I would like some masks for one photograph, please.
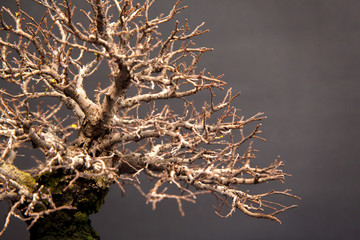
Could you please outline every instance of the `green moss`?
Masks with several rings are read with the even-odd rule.
[[[34,178],[28,173],[23,172],[21,175],[20,180],[20,184],[22,184],[26,186],[30,189],[33,189],[36,184],[36,182]]]
[[[45,186],[45,189],[49,189],[51,191],[54,201],[57,206],[68,205],[74,206],[79,210],[88,214],[95,213],[99,211],[104,202],[110,186],[108,180],[104,177],[93,177],[89,179],[80,178],[71,184],[72,176],[73,176],[61,169],[56,171],[51,172],[47,172],[38,177],[37,180],[39,186]],[[63,190],[66,188],[66,191]]]
[[[44,191],[50,190],[52,195],[53,200],[56,206],[70,205],[77,208],[74,210],[67,210],[57,211],[46,216],[40,221],[34,227],[30,229],[32,239],[66,239],[83,239],[92,240],[99,239],[98,235],[91,226],[91,223],[89,219],[90,214],[98,212],[105,201],[110,185],[109,181],[105,177],[79,178],[75,181],[70,183],[74,176],[71,172],[60,169],[58,170],[44,173],[36,179],[38,186],[43,186]],[[45,203],[43,204],[46,206],[49,204]]]
[[[88,220],[88,215],[82,212],[76,212],[78,213],[74,214],[75,219],[77,219],[74,221],[78,221],[83,222]]]
[[[109,187],[109,183],[108,179],[104,176],[100,176],[100,177],[93,178],[93,181],[94,179],[96,185],[100,188],[107,188]]]
[[[39,184],[44,186],[49,189],[50,189],[53,194],[60,194],[65,187],[66,187],[65,184],[69,184],[71,182],[70,181],[66,179],[67,174],[63,171],[57,170],[59,171],[48,172],[50,171],[48,171],[37,177],[37,179],[36,179]]]
[[[35,180],[30,174],[18,169],[16,166],[9,164],[2,164],[1,167],[3,171],[11,173],[12,176],[15,181],[22,185],[27,187],[30,191],[33,189],[36,184],[36,182]]]
[[[98,234],[96,232],[91,226],[91,222],[89,219],[87,214],[79,211],[73,210],[64,210],[62,211],[57,211],[45,216],[38,221],[30,230],[30,240],[34,239],[39,240],[85,240],[96,240],[100,239]]]

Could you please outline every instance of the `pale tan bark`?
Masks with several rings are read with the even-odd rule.
[[[0,48],[0,81],[7,81],[19,90],[15,94],[7,89],[0,89],[0,129],[1,145],[0,174],[1,188],[0,199],[10,199],[13,205],[9,214],[25,219],[33,224],[48,211],[74,209],[73,205],[64,202],[62,206],[52,203],[52,191],[59,191],[38,181],[42,176],[62,172],[69,181],[63,190],[71,189],[81,179],[94,179],[107,185],[116,183],[123,189],[124,183],[134,185],[155,208],[157,202],[167,198],[176,200],[183,215],[182,201],[195,202],[197,194],[212,193],[219,201],[219,212],[226,202],[230,208],[229,216],[236,208],[249,216],[280,221],[275,215],[295,206],[285,206],[265,199],[273,194],[294,197],[288,190],[270,191],[260,194],[240,190],[240,186],[247,184],[258,184],[271,181],[283,181],[286,175],[281,169],[283,163],[278,159],[263,168],[252,164],[256,151],[252,144],[254,140],[264,140],[260,135],[260,123],[265,117],[261,112],[250,117],[238,116],[239,111],[231,104],[238,94],[233,95],[231,89],[225,90],[226,84],[221,78],[196,69],[200,56],[213,49],[195,46],[192,40],[208,31],[202,29],[203,24],[192,29],[187,21],[182,25],[177,21],[170,36],[162,37],[158,29],[159,25],[171,21],[184,7],[178,0],[167,14],[151,19],[147,16],[153,1],[146,0],[144,4],[135,4],[130,0],[118,1],[88,0],[90,12],[75,7],[77,1],[34,0],[45,15],[38,21],[21,8],[21,1],[17,1],[18,9],[2,8],[0,18],[1,27]],[[17,159],[16,150],[30,146],[41,150],[43,154],[36,167],[27,171],[20,171],[11,164]],[[94,72],[105,71],[94,94],[86,91],[86,85]],[[144,193],[137,177],[141,173],[158,180],[148,193]],[[38,101],[54,98],[59,101],[51,107]],[[178,191],[178,195],[165,192],[167,184],[172,184]],[[190,98],[194,95],[209,99],[201,105]],[[185,106],[182,110],[170,108],[173,100]],[[88,20],[78,24],[75,19],[76,14],[82,14]],[[74,116],[64,118],[65,108],[70,109]],[[45,200],[48,204],[39,210],[36,206]],[[247,151],[239,151],[240,146],[247,146]],[[22,206],[22,217],[18,212],[18,205]],[[127,96],[130,88],[135,94]],[[136,148],[130,144],[138,144]]]

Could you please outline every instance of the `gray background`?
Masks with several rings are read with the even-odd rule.
[[[279,154],[286,164],[285,171],[293,175],[285,184],[267,184],[266,188],[291,189],[303,200],[284,199],[287,204],[300,204],[297,208],[280,215],[283,225],[266,220],[253,219],[237,211],[229,219],[222,219],[215,214],[212,206],[215,202],[214,198],[202,196],[195,205],[185,204],[186,217],[181,217],[174,201],[161,202],[154,212],[136,190],[128,189],[126,198],[122,198],[120,189],[113,187],[100,213],[92,216],[94,226],[104,240],[117,239],[310,239],[360,239],[360,225],[359,158],[358,149],[360,112],[358,106],[360,98],[359,88],[360,68],[360,2],[355,0],[244,0],[206,1],[194,0],[183,2],[191,7],[183,11],[180,19],[188,18],[193,26],[205,21],[211,33],[197,39],[198,46],[213,47],[215,51],[204,56],[201,65],[214,74],[225,74],[224,78],[234,90],[242,93],[235,105],[243,110],[245,117],[262,110],[269,118],[263,122],[263,136],[268,139],[268,143],[256,143],[256,148],[260,150],[257,161],[271,162]],[[25,224],[14,219],[2,239],[28,239]],[[153,12],[167,12],[172,1],[159,0]],[[35,13],[38,8],[27,0],[26,8]],[[2,204],[1,212],[4,216],[6,205]],[[2,0],[7,4],[15,2]]]

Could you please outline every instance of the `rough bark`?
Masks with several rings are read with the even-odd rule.
[[[88,8],[80,9],[78,1],[42,0],[33,0],[45,14],[40,18],[34,18],[21,7],[21,0],[17,0],[14,8],[5,7],[13,1],[5,1],[0,11],[0,81],[12,86],[11,89],[0,89],[0,200],[10,200],[11,204],[1,235],[7,227],[13,215],[28,223],[32,239],[98,239],[96,232],[92,229],[88,216],[99,211],[111,184],[116,184],[125,192],[124,185],[135,186],[155,208],[158,201],[171,198],[177,202],[180,213],[184,216],[183,201],[195,203],[198,194],[214,194],[218,203],[217,213],[223,217],[228,217],[237,209],[249,216],[279,221],[276,215],[296,205],[285,206],[268,198],[273,195],[297,197],[284,190],[255,193],[244,190],[245,184],[260,184],[272,181],[283,181],[287,175],[282,170],[283,162],[277,159],[264,166],[254,161],[256,151],[253,147],[254,140],[266,141],[261,137],[260,122],[266,119],[262,112],[248,117],[239,115],[240,110],[232,106],[238,94],[233,95],[231,88],[224,91],[226,84],[221,78],[197,69],[201,56],[213,49],[194,45],[193,39],[207,32],[201,29],[204,23],[192,29],[187,19],[182,26],[177,20],[171,33],[163,39],[159,26],[172,20],[185,6],[181,6],[181,0],[176,1],[167,13],[151,19],[149,10],[154,1],[146,0],[141,3],[130,0],[115,1],[93,0],[82,1]],[[18,169],[14,163],[21,159],[18,153],[30,147],[38,150],[35,167],[24,171]],[[85,86],[95,72],[103,73],[103,68],[107,71],[99,81],[98,86],[92,96]],[[139,173],[154,180],[154,186],[147,192],[142,191]],[[227,206],[231,209],[227,215],[222,215],[221,210]],[[184,109],[172,108],[174,102],[179,103]],[[201,98],[208,98],[202,104],[193,100]],[[55,101],[49,106],[49,98]]]
[[[37,204],[35,207],[35,212],[40,212],[51,204],[58,206],[71,206],[75,209],[68,209],[53,211],[46,214],[42,214],[36,221],[28,221],[31,239],[43,240],[72,239],[100,239],[98,235],[91,225],[89,215],[98,212],[104,202],[109,189],[109,185],[107,180],[101,177],[88,179],[80,178],[70,186],[71,178],[61,169],[50,173],[48,172],[39,176],[37,180],[37,185],[45,187],[50,190],[52,197],[51,202],[42,201],[43,205]]]
[[[90,219],[86,213],[75,210],[60,210],[49,214],[45,216],[37,221],[29,230],[30,234],[30,240],[92,240],[96,240],[100,239],[100,238],[96,231],[92,228]]]

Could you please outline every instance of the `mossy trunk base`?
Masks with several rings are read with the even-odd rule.
[[[99,211],[104,202],[110,186],[108,181],[102,177],[94,177],[89,179],[81,178],[77,179],[74,183],[71,184],[72,176],[64,170],[60,169],[58,171],[46,172],[37,178],[38,185],[51,192],[52,200],[57,207],[68,206],[76,209],[71,209],[57,210],[47,215],[43,215],[42,218],[38,219],[35,223],[29,230],[31,240],[96,240],[101,238],[92,227],[89,215]],[[49,206],[49,204],[45,199],[42,204],[35,205],[35,212],[41,212],[45,210],[43,206]],[[27,224],[31,224],[30,220]]]
[[[87,214],[74,210],[60,210],[62,211],[57,211],[45,216],[37,221],[30,229],[30,240],[96,240],[100,239],[99,235],[96,232],[91,226],[91,222]]]

